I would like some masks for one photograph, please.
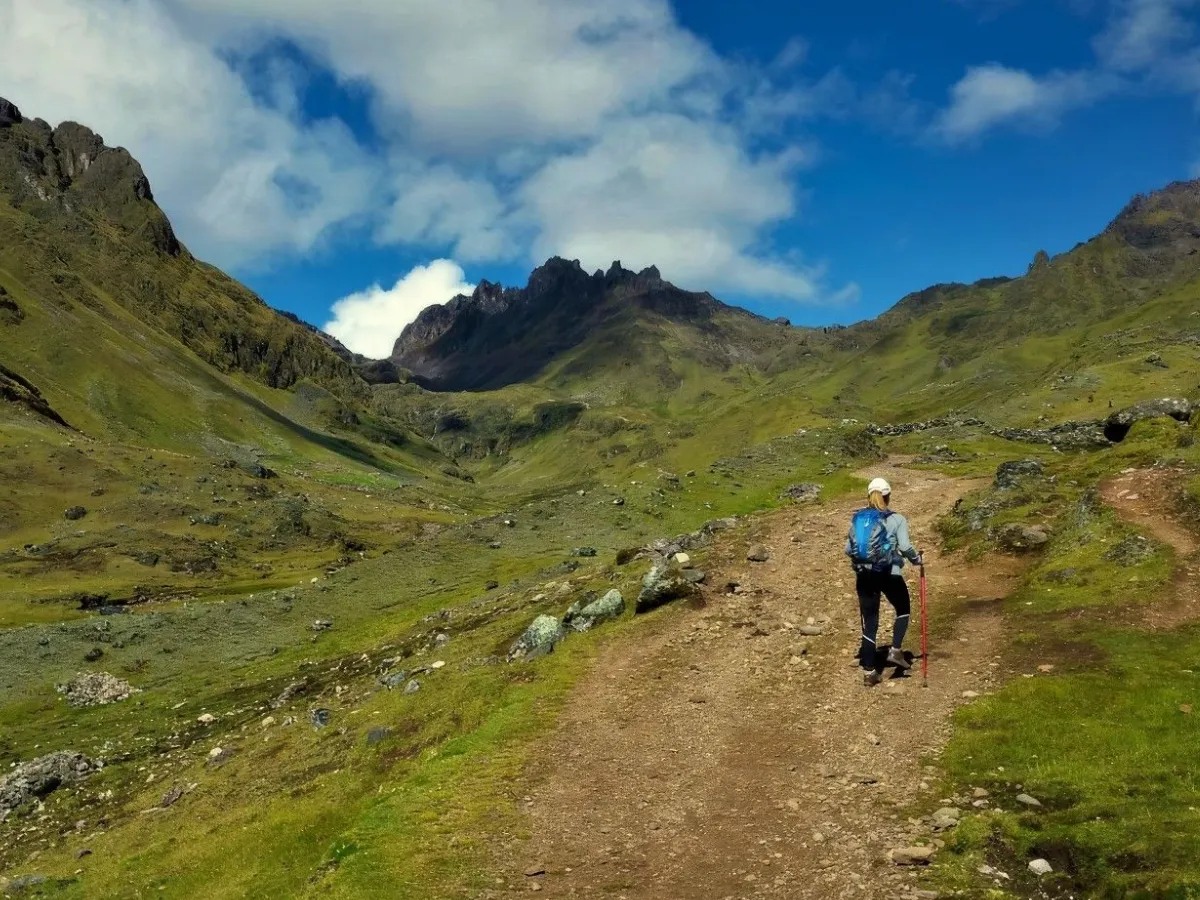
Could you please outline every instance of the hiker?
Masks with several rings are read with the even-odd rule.
[[[876,645],[881,595],[886,597],[896,614],[892,643],[886,655],[886,663],[906,670],[912,665],[901,649],[910,616],[910,594],[901,570],[906,559],[914,565],[923,566],[921,554],[911,543],[907,521],[904,516],[889,509],[891,489],[885,478],[874,478],[868,486],[868,506],[854,513],[845,550],[856,572],[856,586],[862,622],[862,637],[858,658],[864,673],[864,683],[871,687],[882,681],[882,670]]]

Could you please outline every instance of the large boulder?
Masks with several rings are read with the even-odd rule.
[[[625,610],[626,604],[619,590],[613,589],[600,598],[587,602],[581,601],[570,607],[562,623],[579,632],[584,632],[603,622],[618,618]]]
[[[676,600],[695,596],[699,590],[687,577],[679,565],[672,562],[662,562],[655,565],[645,577],[635,607],[636,614],[644,613]]]
[[[1027,459],[1004,462],[998,467],[995,476],[995,486],[999,489],[1011,489],[1017,487],[1023,479],[1041,477],[1044,472],[1043,464],[1035,459]]]
[[[545,615],[539,615],[512,646],[508,655],[508,661],[529,660],[549,654],[566,635],[564,628],[556,617]]]
[[[1108,440],[1118,442],[1124,439],[1134,424],[1148,419],[1169,417],[1181,422],[1188,422],[1193,414],[1199,407],[1188,400],[1180,398],[1163,398],[1156,400],[1144,402],[1112,414],[1104,422],[1104,433]]]
[[[78,752],[59,751],[17,766],[0,779],[0,821],[4,820],[11,811],[31,800],[43,797],[64,785],[74,783],[103,766]]]

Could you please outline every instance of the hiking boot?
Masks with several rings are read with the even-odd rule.
[[[902,669],[909,669],[913,664],[906,658],[901,650],[897,648],[892,648],[888,650],[887,659],[888,663],[896,666]]]
[[[871,687],[878,685],[882,680],[882,675],[876,671],[869,671],[864,673],[864,686]]]

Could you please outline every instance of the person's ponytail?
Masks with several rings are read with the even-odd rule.
[[[870,493],[868,498],[870,506],[881,512],[888,510],[888,497],[879,491],[874,491]]]

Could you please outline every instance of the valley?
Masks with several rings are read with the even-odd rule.
[[[485,283],[405,328],[390,360],[364,360],[189,254],[156,202],[138,162],[77,123],[53,128],[0,102],[0,619],[0,895],[56,897],[483,896],[862,897],[1190,896],[1200,889],[1192,771],[1195,619],[1185,601],[1194,594],[1200,451],[1195,444],[1200,340],[1200,181],[1133,199],[1099,235],[1060,256],[1036,255],[1025,277],[930,287],[851,327],[796,328],[672,286],[655,269],[585,272],[576,261],[551,258],[519,289]],[[839,543],[869,474],[887,470],[930,558],[934,617],[929,690],[910,678],[868,692],[850,665],[857,615]],[[616,590],[624,612],[582,630],[557,624]],[[517,642],[537,617],[551,616],[553,653],[523,654]],[[87,699],[103,675],[120,682],[113,703]]]

